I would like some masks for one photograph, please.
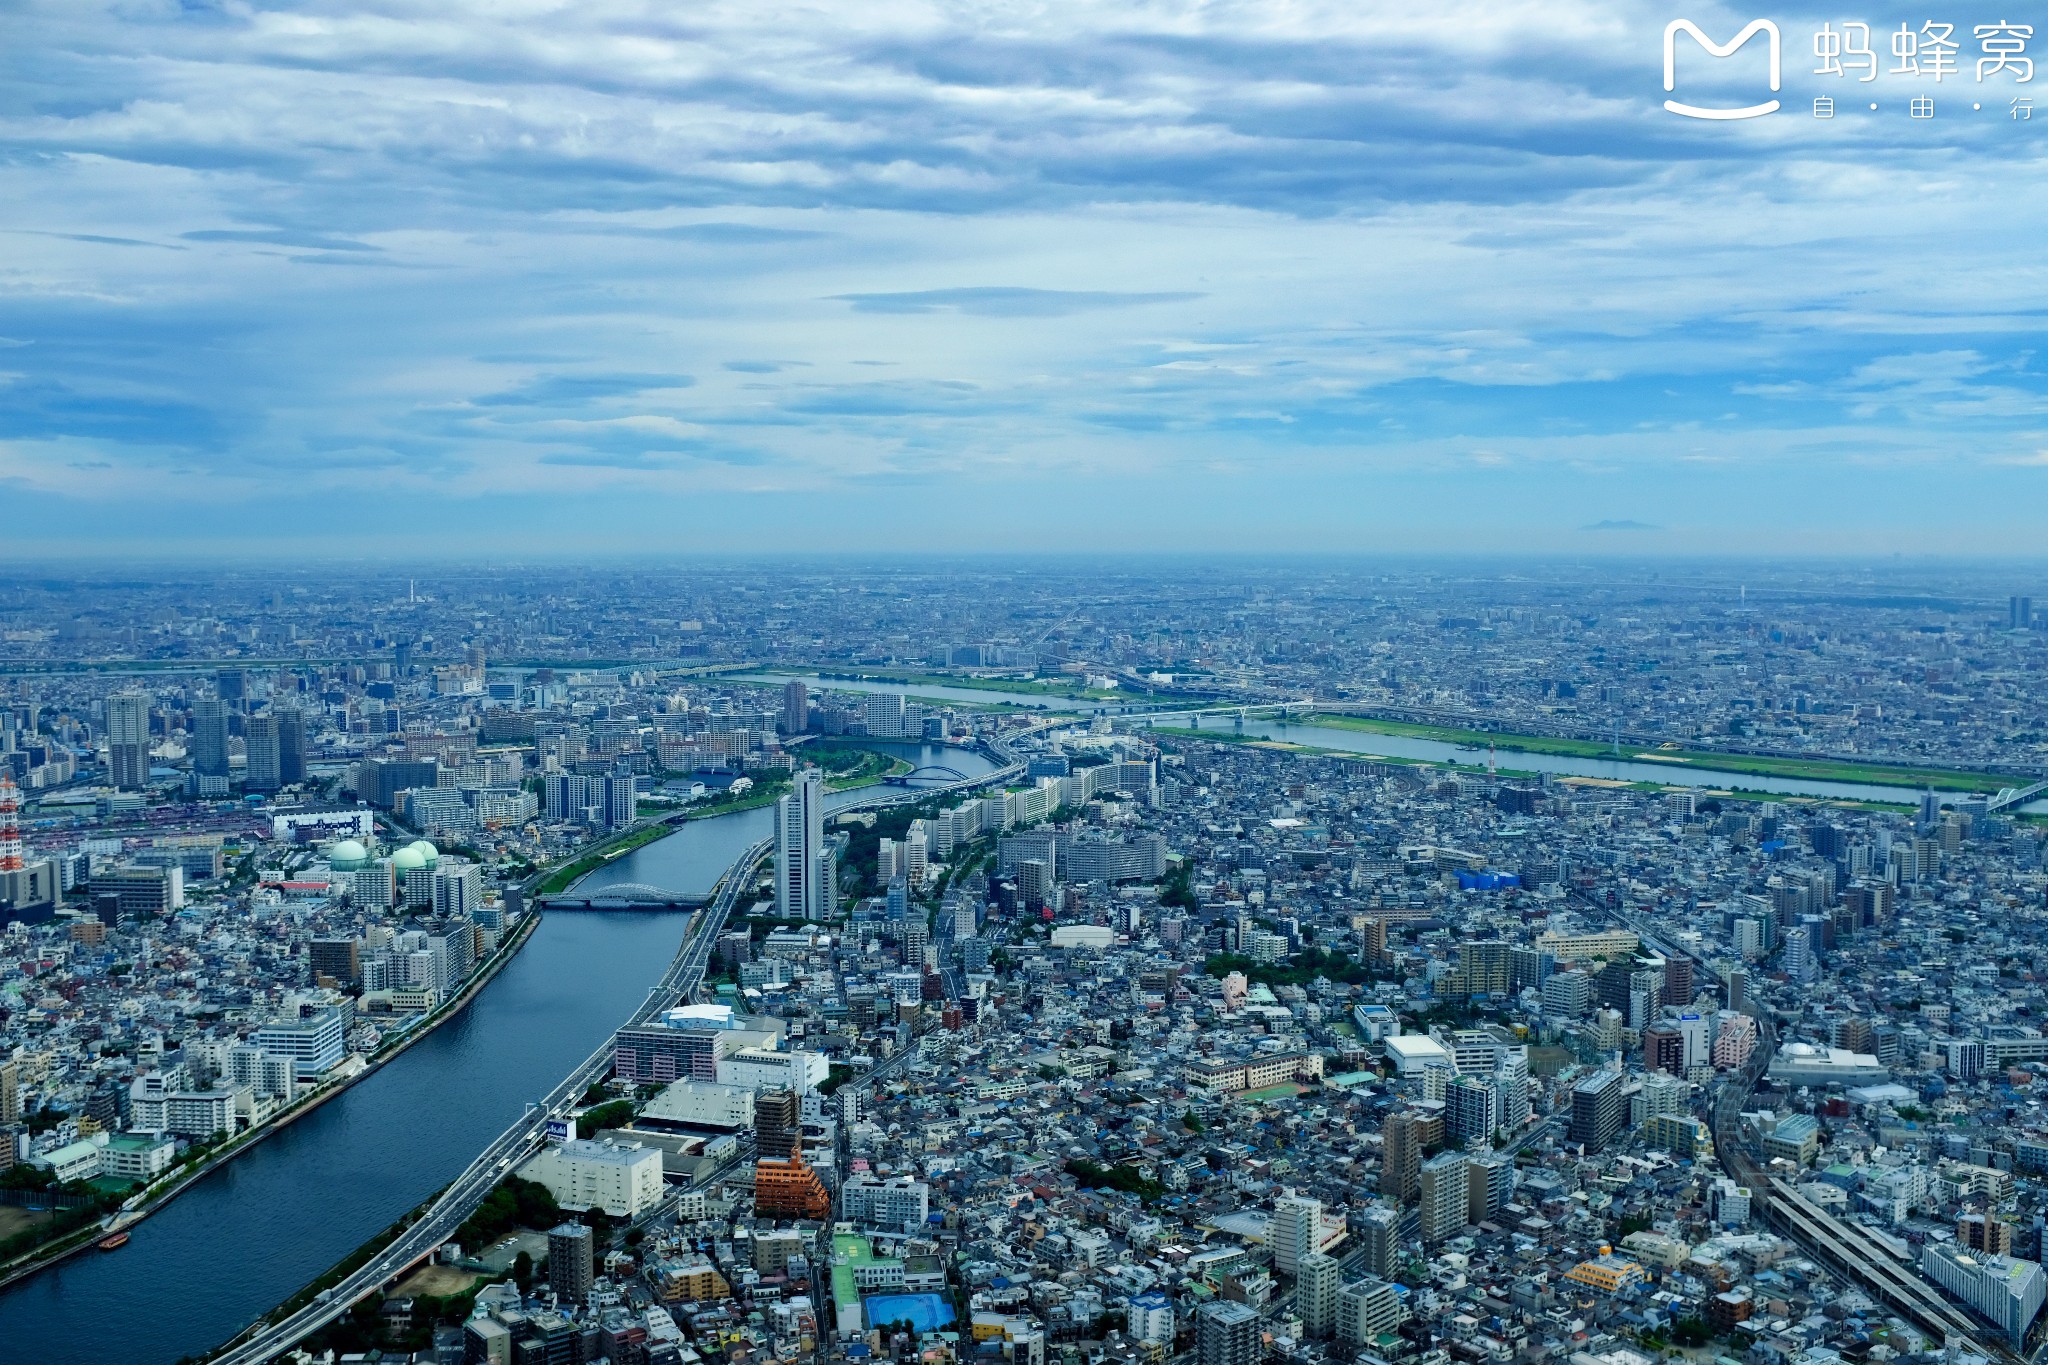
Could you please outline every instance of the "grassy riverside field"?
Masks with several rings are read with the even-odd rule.
[[[2020,785],[2017,779],[1960,770],[1933,769],[1825,758],[1785,758],[1693,749],[1640,751],[1623,744],[1623,761],[1669,762],[1675,767],[1760,776],[1918,788],[1932,786],[1938,790],[1995,792],[2007,785]],[[1612,745],[1595,741],[1493,733],[1449,727],[1317,713],[1302,722],[1331,728],[1483,746],[1489,744],[1503,750],[1597,759],[1614,759]]]
[[[1466,763],[1399,756],[1377,755],[1226,731],[1155,727],[1151,733],[1173,738],[1237,744],[1311,756],[1374,760],[1390,764],[1474,774],[1489,773],[1485,763]],[[1798,796],[1737,787],[1732,784],[1724,787],[1687,786],[1682,788],[1725,800],[1814,804],[1853,809],[1910,809],[1913,804],[1902,790],[1900,802],[1889,802],[1841,797]],[[1565,784],[1640,791],[1679,790],[1674,784],[1640,781],[1626,781],[1565,775],[1558,778]],[[1534,779],[1539,773],[1502,766],[1493,770],[1492,776],[1514,780]],[[2048,817],[2021,816],[2025,819],[2048,823]]]
[[[820,687],[829,688],[833,682],[867,682],[897,684],[908,686],[939,686],[1029,697],[1098,700],[1118,700],[1133,695],[1113,690],[1086,688],[1066,680],[992,678],[939,674],[887,671],[852,674],[834,674],[789,668],[767,667],[757,671],[799,678],[814,678]]]

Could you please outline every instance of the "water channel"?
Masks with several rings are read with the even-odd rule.
[[[33,1361],[40,1365],[163,1365],[222,1344],[443,1186],[516,1117],[526,1102],[552,1088],[636,1006],[673,957],[688,919],[687,913],[611,911],[548,914],[531,940],[466,1010],[371,1076],[213,1173],[132,1230],[130,1244],[113,1253],[86,1252],[0,1293],[0,1362]],[[611,881],[642,881],[680,891],[707,891],[734,856],[767,834],[773,813],[765,808],[697,821],[593,874]],[[994,767],[978,753],[945,745],[878,745],[920,764],[941,764],[977,776]],[[831,794],[835,808],[876,793],[870,788]]]

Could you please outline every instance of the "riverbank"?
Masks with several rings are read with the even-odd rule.
[[[488,956],[458,994],[434,1009],[419,1025],[381,1047],[358,1070],[297,1099],[263,1123],[238,1135],[208,1154],[199,1164],[171,1173],[159,1187],[143,1191],[140,1203],[104,1223],[96,1221],[0,1268],[0,1291],[86,1250],[113,1232],[128,1230],[158,1212],[199,1181],[310,1114],[364,1080],[461,1013],[529,940],[541,917],[537,909],[525,914],[511,936]]]
[[[1322,713],[1305,717],[1303,723],[1332,728],[1521,752],[1591,759],[1667,763],[1689,769],[1741,775],[1942,790],[1993,793],[2016,780],[1968,770],[1936,769],[1819,757],[1808,759],[1753,755],[1706,749],[1638,750],[1626,745],[1618,756],[1608,743],[1552,737],[1494,733],[1460,728]]]
[[[1154,727],[1150,733],[1168,737],[1245,745],[1301,755],[1362,760],[1472,774],[1486,774],[1514,780],[1534,780],[1542,776],[1539,772],[1503,767],[1488,768],[1487,764],[1391,755],[1313,745],[1236,732]],[[1566,784],[1646,791],[1672,790],[1680,787],[1707,795],[1746,801],[1781,802],[1831,805],[1859,809],[1895,809],[1913,806],[1902,791],[1899,802],[1883,802],[1852,797],[1777,792],[1734,785],[1715,786],[1604,778],[1585,775],[1553,774],[1553,779]],[[1689,769],[1701,775],[1736,776],[1703,769]]]
[[[656,822],[630,831],[616,838],[604,841],[582,854],[578,858],[547,873],[533,889],[534,896],[545,896],[559,893],[591,871],[635,849],[659,839],[672,832],[674,827],[664,822]]]

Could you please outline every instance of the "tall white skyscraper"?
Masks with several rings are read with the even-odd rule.
[[[808,766],[795,773],[790,791],[777,801],[776,846],[777,909],[779,917],[821,920],[828,919],[833,903],[833,889],[829,883],[830,866],[823,839],[824,787],[821,771]]]
[[[1301,1259],[1320,1250],[1321,1204],[1315,1198],[1287,1195],[1276,1200],[1269,1226],[1274,1268],[1279,1274],[1296,1276]]]

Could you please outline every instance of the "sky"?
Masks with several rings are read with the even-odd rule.
[[[1824,10],[1569,0],[841,2],[0,0],[0,557],[1019,550],[2039,554],[2048,476],[2044,136],[2018,66],[1986,58],[1977,27],[2028,19],[1985,0]],[[1681,17],[1723,44],[1755,17],[1782,29],[1782,90],[1765,90],[1763,39],[1716,60],[1681,34],[1666,94],[1662,36]],[[1815,32],[1868,23],[1876,73],[1821,73]],[[1781,108],[1744,121],[1677,117],[1665,99]]]

